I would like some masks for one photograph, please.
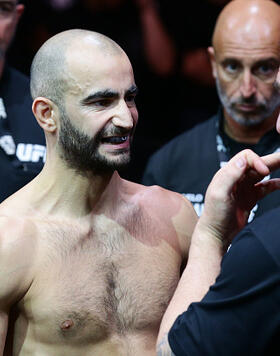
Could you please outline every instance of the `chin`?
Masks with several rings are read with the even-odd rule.
[[[125,156],[127,157],[120,157],[119,159],[115,160],[110,160],[109,165],[113,170],[121,171],[128,167],[128,166],[130,162],[130,155]]]
[[[120,171],[124,170],[129,164],[131,159],[130,155],[130,151],[125,154],[117,155],[99,155],[99,159],[97,160],[95,159],[92,163],[92,167],[91,171],[95,173],[102,174],[104,174],[113,173],[115,170]]]
[[[233,119],[239,124],[243,126],[249,127],[253,127],[259,125],[265,120],[264,118],[256,117],[244,117],[238,116]]]

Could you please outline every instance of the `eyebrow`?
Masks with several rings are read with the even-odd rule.
[[[132,94],[137,95],[139,91],[137,86],[135,85],[133,85],[127,90],[125,95],[130,95]]]
[[[227,58],[223,58],[221,61],[222,64],[225,64],[231,62],[240,62],[240,59],[232,57],[225,57]]]
[[[278,59],[274,57],[270,57],[266,58],[261,58],[257,60],[256,60],[255,64],[262,63],[272,62],[275,63],[279,63],[279,59]],[[233,62],[231,61],[240,62],[242,61],[242,59],[233,57],[227,57],[229,58],[224,58],[222,61],[222,63]]]
[[[98,91],[89,95],[85,98],[81,100],[81,104],[84,105],[85,105],[97,99],[102,99],[118,97],[119,94],[117,92],[107,89],[105,90]]]
[[[8,4],[17,5],[18,1],[19,0],[14,1],[4,0],[0,0],[0,4]]]
[[[81,100],[81,103],[82,105],[86,105],[97,99],[106,99],[117,98],[119,97],[119,93],[115,91],[108,89],[104,90],[101,90],[96,92],[89,95],[85,98]],[[125,96],[133,94],[137,95],[136,94],[138,93],[138,89],[136,85],[132,85],[125,93]]]
[[[277,64],[279,63],[279,59],[278,59],[271,57],[270,58],[258,59],[260,60],[256,61],[256,64],[269,63]]]

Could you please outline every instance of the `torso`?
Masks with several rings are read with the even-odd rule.
[[[171,222],[163,222],[161,227],[155,222],[147,218],[139,219],[139,209],[135,210],[135,217],[132,211],[127,227],[133,225],[128,232],[124,218],[121,222],[102,214],[92,215],[89,222],[49,219],[34,219],[38,244],[34,248],[34,277],[31,287],[13,310],[17,317],[10,327],[14,329],[14,340],[13,356],[25,356],[96,355],[115,355],[130,356],[155,355],[155,344],[160,322],[163,314],[179,280],[182,257],[175,230],[168,228]],[[174,241],[173,245],[169,243],[170,239]]]

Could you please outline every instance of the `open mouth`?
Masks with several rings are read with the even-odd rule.
[[[244,111],[255,111],[259,108],[255,105],[251,104],[241,104],[237,106],[239,110]]]
[[[102,138],[101,142],[105,143],[114,144],[121,144],[127,141],[128,140],[128,136],[114,136],[110,137],[106,137]]]

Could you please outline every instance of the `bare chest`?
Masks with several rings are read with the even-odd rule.
[[[57,239],[55,244],[51,244],[44,247],[45,256],[32,286],[22,304],[27,317],[34,325],[42,325],[42,338],[51,337],[58,342],[61,338],[83,343],[101,340],[113,333],[118,334],[133,333],[137,331],[155,330],[159,327],[159,323],[178,282],[181,260],[176,252],[164,245],[150,246],[140,242],[117,225],[113,224],[103,229],[97,226],[86,235],[80,234],[79,238],[73,239],[74,243],[66,243],[62,240],[74,231],[64,231],[62,239]],[[47,336],[43,329],[48,329]]]

